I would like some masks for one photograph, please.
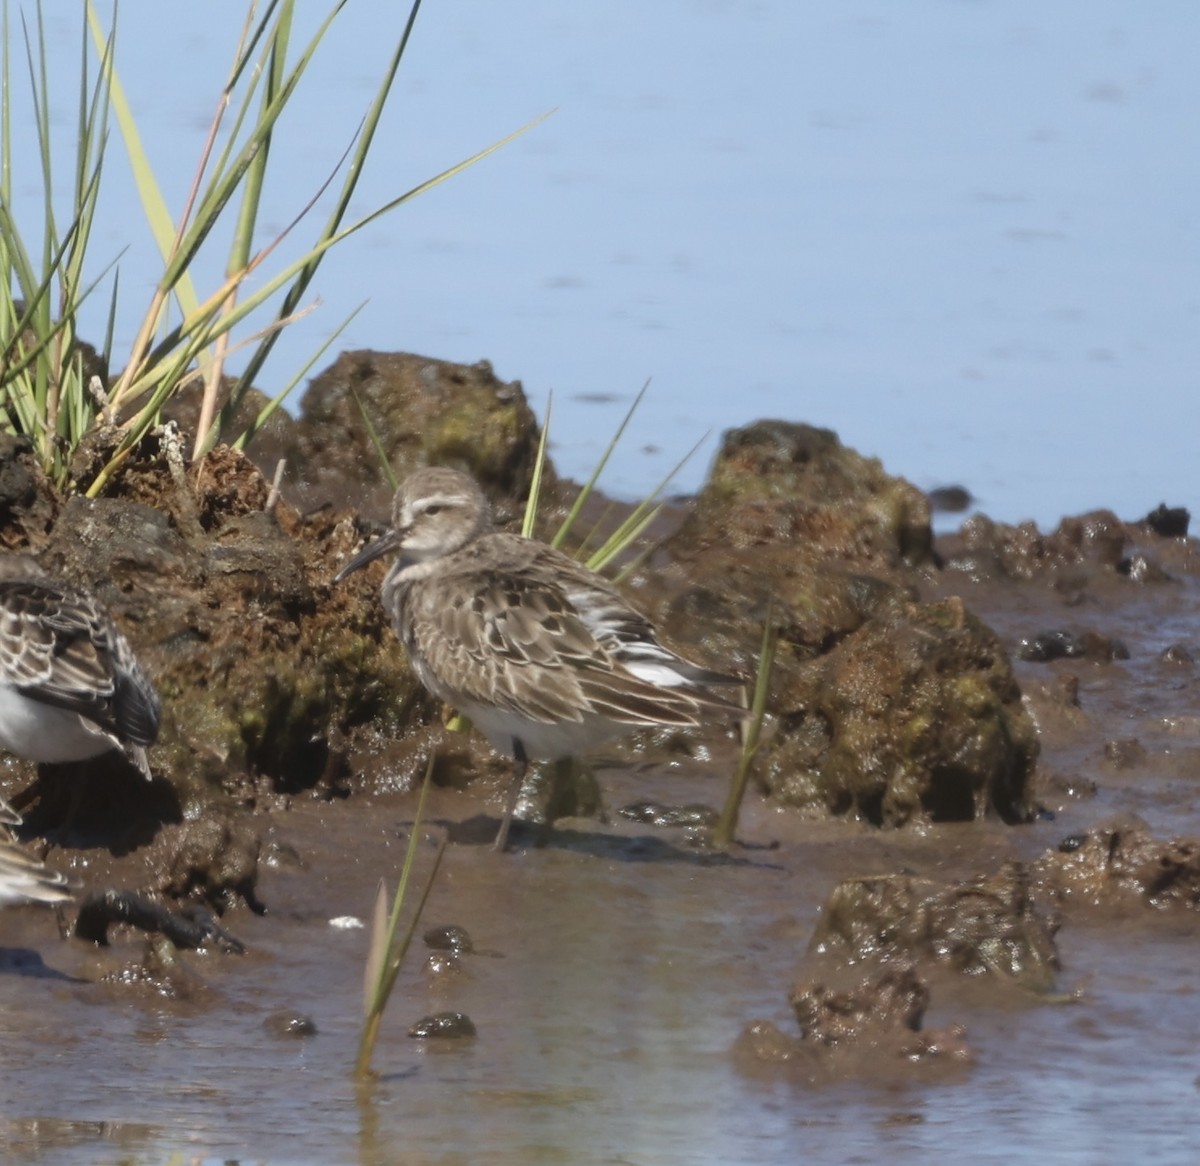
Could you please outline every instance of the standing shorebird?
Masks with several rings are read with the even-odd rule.
[[[145,749],[157,739],[161,705],[157,694],[137,663],[129,643],[89,593],[46,577],[32,560],[19,555],[0,555],[0,747],[34,762],[62,763],[87,759],[113,749],[122,750],[147,778],[151,777]]]
[[[391,528],[343,567],[335,582],[391,551],[397,555],[382,584],[382,601],[417,677],[429,691],[471,719],[496,751],[514,758],[514,776],[494,848],[503,851],[529,760],[574,757],[603,741],[646,726],[697,726],[706,707],[740,715],[740,708],[704,691],[706,686],[740,684],[741,680],[694,665],[660,644],[651,621],[633,609],[606,580],[547,544],[494,530],[489,505],[477,484],[468,475],[446,468],[426,468],[411,475],[395,494]]]
[[[71,898],[66,879],[28,855],[12,840],[7,828],[19,824],[21,818],[0,798],[0,907],[21,903],[34,902],[51,904],[65,901]]]

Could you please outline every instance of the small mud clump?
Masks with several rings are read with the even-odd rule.
[[[1035,865],[1035,874],[1062,909],[1127,909],[1135,907],[1200,909],[1200,839],[1156,839],[1144,822],[1131,815],[1066,839],[1057,850],[1046,853]]]
[[[886,962],[915,961],[938,964],[968,975],[991,974],[1042,995],[1052,990],[1060,965],[1055,939],[1059,922],[1036,907],[1030,894],[1031,874],[1024,864],[1010,863],[997,873],[950,886],[903,874],[850,880],[839,885],[828,898],[810,945],[814,953],[854,963],[868,958]]]
[[[790,1065],[814,1079],[846,1076],[861,1077],[893,1075],[905,1065],[937,1065],[947,1069],[961,1069],[974,1060],[961,1025],[923,1032],[922,1024],[930,999],[930,990],[913,966],[894,967],[849,989],[834,989],[822,983],[808,982],[795,986],[789,999],[802,1035],[790,1036],[768,1021],[751,1022],[738,1040],[739,1051],[760,1062]]]

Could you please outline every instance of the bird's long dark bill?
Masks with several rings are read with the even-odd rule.
[[[394,551],[399,544],[400,537],[395,530],[389,530],[377,540],[363,549],[340,570],[334,578],[333,583],[339,583],[347,576],[372,562],[390,551]]]

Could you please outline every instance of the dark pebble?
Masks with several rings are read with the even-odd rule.
[[[1186,507],[1167,507],[1165,503],[1162,503],[1146,516],[1143,522],[1157,534],[1163,537],[1187,537],[1190,520],[1190,513]]]
[[[1116,660],[1128,660],[1130,656],[1129,649],[1122,640],[1105,636],[1095,632],[1085,632],[1081,638],[1085,656],[1091,660],[1106,663]]]
[[[457,974],[463,972],[463,965],[461,959],[456,953],[445,951],[432,951],[429,956],[427,962],[427,969],[432,975],[441,976]]]
[[[1193,652],[1184,644],[1175,643],[1169,646],[1162,652],[1161,658],[1164,663],[1185,666],[1194,664],[1195,660]]]
[[[974,502],[974,498],[966,488],[956,485],[933,488],[927,495],[931,509],[935,511],[947,513],[959,513],[967,510]]]
[[[424,941],[428,947],[437,951],[448,951],[458,954],[474,952],[474,945],[467,931],[458,925],[448,925],[427,930],[423,936]]]
[[[289,1010],[280,1010],[269,1015],[262,1021],[262,1026],[269,1034],[278,1038],[304,1038],[316,1035],[318,1030],[312,1018],[304,1014]]]
[[[1080,634],[1060,629],[1037,633],[1034,637],[1022,639],[1018,645],[1017,654],[1020,659],[1035,662],[1046,662],[1054,659],[1084,657],[1102,663],[1130,659],[1129,649],[1121,640],[1107,637],[1091,631]]]
[[[455,1039],[472,1038],[477,1035],[475,1025],[465,1014],[457,1012],[442,1012],[421,1019],[412,1026],[409,1031],[410,1037],[425,1039]]]
[[[1022,639],[1018,645],[1017,654],[1020,659],[1036,662],[1044,662],[1060,658],[1068,658],[1084,656],[1086,649],[1083,640],[1077,634],[1064,630],[1053,630],[1038,633],[1033,637]]]
[[[1163,583],[1171,581],[1171,576],[1156,562],[1148,556],[1138,553],[1122,559],[1117,563],[1117,571],[1126,576],[1133,582],[1143,584]]]

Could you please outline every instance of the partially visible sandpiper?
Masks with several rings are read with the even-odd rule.
[[[708,686],[741,684],[739,679],[699,667],[661,645],[651,622],[632,608],[608,582],[573,559],[543,543],[493,529],[489,504],[469,475],[447,468],[426,468],[411,475],[395,494],[391,528],[343,567],[335,582],[391,551],[398,556],[383,580],[382,601],[413,669],[427,689],[471,719],[497,751],[514,758],[514,776],[494,848],[503,851],[529,760],[574,757],[603,741],[645,726],[698,726],[705,708],[739,715],[740,708],[703,690]]]
[[[4,801],[0,799],[0,907],[31,902],[51,904],[65,901],[71,898],[66,879],[23,851],[10,836],[8,827],[19,824],[20,818]]]
[[[122,750],[148,779],[151,775],[145,749],[157,739],[161,707],[157,693],[141,669],[126,638],[88,592],[47,577],[27,556],[0,555],[0,747],[34,762],[62,763],[88,759],[110,750]]]

